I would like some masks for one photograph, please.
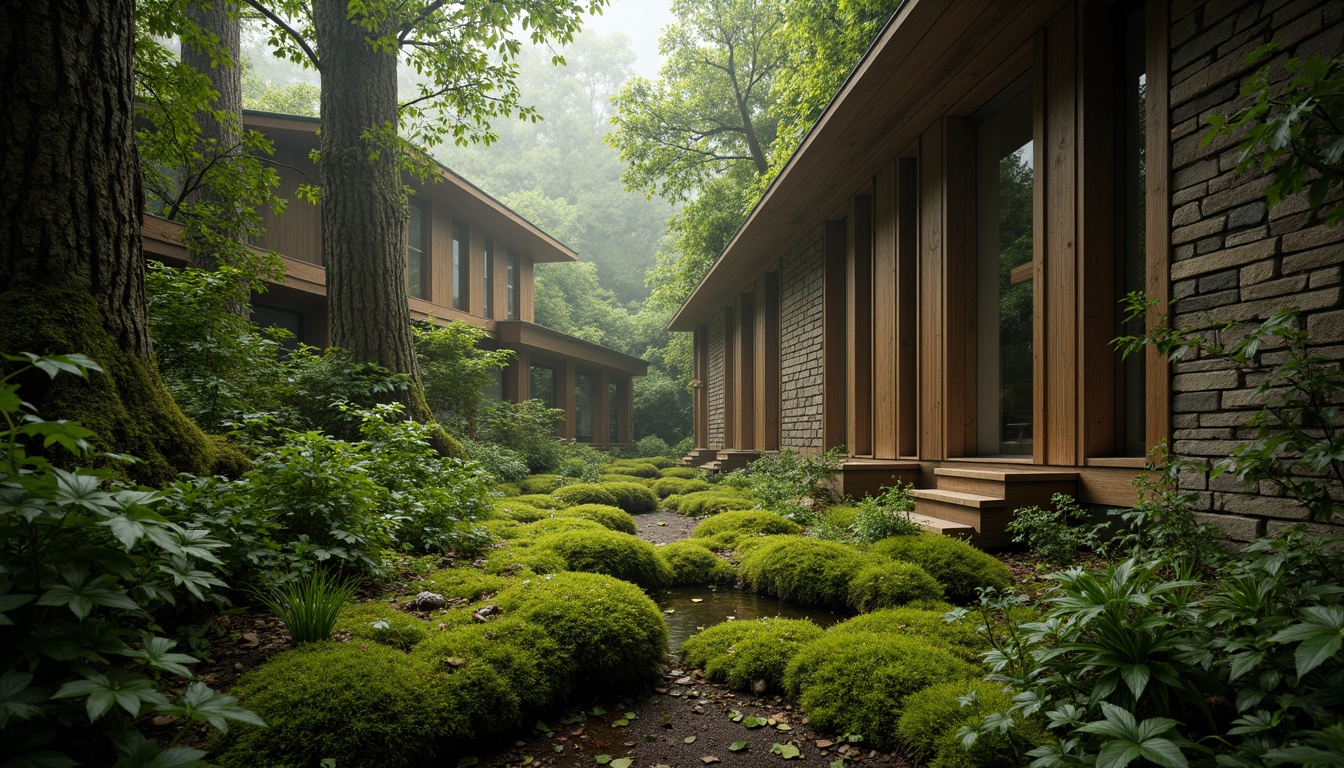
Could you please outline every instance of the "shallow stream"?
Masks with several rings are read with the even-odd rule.
[[[685,640],[705,628],[730,620],[751,620],[768,617],[799,619],[810,619],[825,628],[848,617],[834,612],[784,602],[774,598],[734,588],[694,587],[683,587],[669,590],[655,596],[669,629],[669,643],[672,651],[678,651]]]

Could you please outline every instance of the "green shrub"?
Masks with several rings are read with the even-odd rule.
[[[756,507],[758,502],[733,490],[724,488],[718,488],[710,490],[693,492],[685,494],[675,494],[664,499],[663,505],[684,516],[698,518],[733,510],[751,509]]]
[[[601,484],[621,482],[636,482],[647,486],[652,484],[653,480],[642,478],[638,478],[630,475],[614,474],[599,474],[593,481]]]
[[[710,679],[724,683],[738,690],[751,690],[754,683],[763,679],[771,689],[782,690],[784,671],[792,657],[805,645],[822,637],[824,631],[809,619],[764,618],[754,621],[731,621],[712,626],[687,639],[682,647],[682,657],[688,665],[701,668]]]
[[[241,679],[233,691],[267,722],[268,727],[230,728],[216,760],[225,767],[252,768],[259,765],[314,766],[329,758],[344,768],[420,766],[435,755],[448,755],[463,748],[480,728],[488,729],[493,722],[517,723],[518,706],[505,681],[485,664],[445,675],[397,650],[375,643],[336,643],[325,642],[282,653]]]
[[[610,485],[591,483],[581,483],[562,487],[554,491],[551,494],[564,505],[591,504],[602,504],[610,506],[619,506],[616,494],[610,489]]]
[[[617,462],[606,467],[606,473],[617,475],[626,475],[641,478],[656,478],[660,477],[660,471],[657,467],[650,463],[635,463]]]
[[[434,634],[414,650],[413,656],[445,671],[474,662],[487,664],[501,675],[517,694],[523,714],[536,714],[569,697],[575,684],[575,668],[572,658],[540,627],[524,619],[513,616],[505,616],[485,623],[478,623]]]
[[[351,638],[374,641],[406,652],[431,635],[429,625],[423,620],[394,608],[385,602],[374,600],[347,605],[341,612],[334,624],[333,630],[337,633],[349,633]]]
[[[551,510],[536,507],[526,503],[506,499],[495,502],[493,506],[495,512],[517,522],[528,523],[549,517],[551,514]]]
[[[616,500],[615,505],[631,514],[640,514],[656,511],[659,505],[657,498],[649,487],[637,482],[611,482],[597,486],[612,494]],[[575,501],[575,504],[584,503]]]
[[[653,482],[649,488],[661,499],[675,494],[682,495],[700,491],[710,490],[714,487],[709,483],[700,479],[677,477],[664,477]]]
[[[841,447],[834,447],[820,455],[801,456],[788,447],[776,454],[766,453],[742,469],[729,473],[724,479],[725,484],[747,491],[762,502],[762,506],[801,522],[813,521],[817,508],[831,501],[831,494],[825,485],[833,478],[842,454]]]
[[[910,519],[910,514],[914,508],[914,500],[909,497],[908,492],[912,486],[898,481],[895,485],[885,488],[880,495],[862,498],[857,505],[858,511],[850,526],[851,537],[857,542],[872,543],[888,537],[902,535],[917,535],[923,532],[921,526]]]
[[[523,493],[520,484],[513,482],[499,482],[494,486],[497,492],[505,497],[510,497],[519,495]]]
[[[509,614],[531,621],[557,642],[563,651],[574,659],[576,673],[588,689],[620,689],[649,679],[660,666],[667,649],[667,629],[658,606],[636,586],[601,574],[581,573],[559,573],[548,579],[536,579],[500,594],[496,602]]]
[[[497,484],[514,484],[528,477],[528,467],[521,453],[493,443],[465,440],[464,447],[473,460],[480,463],[492,476]]]
[[[1017,509],[1013,514],[1013,518],[1007,525],[1007,530],[1014,534],[1013,541],[1017,543],[1026,543],[1029,551],[1048,564],[1061,567],[1073,564],[1079,549],[1096,547],[1098,541],[1096,526],[1085,525],[1091,518],[1068,494],[1056,493],[1052,496],[1050,509],[1034,505]]]
[[[1025,751],[1050,739],[1042,729],[1030,723],[1010,733],[981,733],[968,752],[956,734],[960,727],[977,722],[988,714],[1007,711],[1012,706],[1012,697],[1003,691],[1003,685],[974,679],[967,679],[936,684],[910,695],[905,701],[904,710],[898,722],[898,732],[910,755],[919,761],[940,768],[987,768],[1025,766],[1029,760]]]
[[[812,726],[832,732],[862,734],[867,744],[883,749],[890,748],[898,742],[897,725],[906,697],[933,684],[972,677],[977,674],[977,667],[922,639],[897,635],[858,633],[828,634],[798,650],[786,668],[784,681],[787,691],[798,699]]]
[[[916,563],[943,585],[946,599],[955,603],[966,603],[976,600],[977,588],[992,587],[1001,591],[1012,585],[1012,573],[1004,563],[959,538],[937,535],[894,536],[876,543],[868,550],[871,555]]]
[[[660,477],[665,478],[694,479],[704,479],[705,475],[703,471],[692,467],[670,466],[660,470]]]
[[[736,581],[736,572],[731,564],[719,558],[697,540],[683,540],[658,548],[658,552],[662,555],[671,569],[672,574],[670,584],[674,586],[695,585],[704,585],[716,583],[730,583]]]
[[[555,474],[535,474],[527,477],[517,482],[520,488],[527,494],[550,494],[565,484],[565,478]]]
[[[637,527],[632,517],[626,512],[618,507],[598,504],[581,504],[562,509],[554,513],[558,517],[578,517],[596,522],[609,529],[633,535],[637,533]]]
[[[511,518],[503,517],[485,521],[480,526],[487,534],[495,539],[505,541],[520,538],[525,532],[522,523]]]
[[[948,623],[943,616],[952,606],[945,604],[925,604],[919,608],[911,606],[879,610],[852,618],[828,628],[826,633],[835,635],[862,633],[895,634],[923,638],[969,662],[978,662],[985,651],[990,649],[985,637],[978,632],[974,621],[964,619]]]
[[[677,464],[674,460],[665,455],[653,455],[644,459],[644,462],[652,465],[659,470],[674,468]]]
[[[691,537],[704,540],[713,549],[733,549],[738,545],[742,538],[775,535],[791,535],[802,534],[802,526],[772,512],[761,510],[736,510],[723,512],[700,522],[694,530]]]
[[[564,506],[563,502],[553,496],[548,491],[543,493],[531,493],[507,497],[500,499],[497,503],[517,503],[526,504],[541,509],[557,509]]]
[[[554,574],[565,570],[566,566],[565,559],[553,550],[536,548],[529,542],[515,542],[491,551],[486,555],[484,567],[487,574],[507,576],[533,574]]]
[[[430,573],[418,586],[417,591],[425,590],[441,594],[448,598],[456,598],[475,602],[486,595],[494,594],[509,586],[511,582],[508,578],[489,574],[475,568],[463,566],[440,570]]]
[[[569,516],[571,517],[556,516],[530,523],[523,527],[523,538],[533,539],[553,533],[586,530],[606,530],[606,527],[599,522],[585,517]]]
[[[847,605],[849,582],[866,561],[858,551],[846,545],[797,536],[778,536],[755,540],[758,544],[748,549],[740,558],[739,575],[751,589],[789,601],[810,605],[843,609]]]
[[[912,563],[898,561],[867,565],[860,569],[849,583],[849,605],[857,611],[863,613],[879,609],[899,606],[918,601],[936,601],[942,599],[943,589],[934,578],[918,566]]]
[[[565,561],[567,570],[604,574],[636,584],[646,589],[656,589],[667,585],[671,581],[672,571],[653,545],[631,535],[601,528],[600,530],[578,530],[549,534],[536,539],[534,547],[549,549],[559,554]]]
[[[818,516],[819,522],[829,525],[846,532],[850,530],[859,512],[858,507],[846,504],[840,504],[827,507]]]
[[[353,599],[357,589],[357,583],[330,575],[325,568],[317,567],[307,574],[271,587],[268,591],[258,592],[257,596],[268,609],[279,617],[296,645],[327,640],[330,636],[335,622],[343,607]]]
[[[538,473],[553,470],[558,467],[563,455],[563,447],[555,435],[556,419],[563,417],[563,411],[548,407],[540,400],[528,400],[521,403],[511,403],[504,401],[489,401],[482,404],[476,427],[477,440],[499,444],[520,454],[531,472]]]

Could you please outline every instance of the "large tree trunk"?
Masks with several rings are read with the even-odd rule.
[[[173,403],[154,367],[148,329],[140,230],[143,200],[133,132],[133,82],[134,1],[118,0],[90,3],[54,0],[0,3],[0,206],[0,349],[6,352],[87,353],[106,368],[87,383],[64,376],[52,381],[38,375],[24,382],[23,396],[49,418],[77,418],[99,433],[99,447],[138,455],[145,461],[131,472],[146,481],[164,479],[179,471],[210,470],[216,450]]]
[[[409,417],[424,422],[433,420],[423,398],[413,341],[408,301],[405,231],[407,217],[395,134],[398,117],[396,51],[374,50],[369,35],[391,34],[393,21],[386,21],[380,30],[366,31],[360,18],[347,16],[348,0],[317,0],[312,9],[322,73],[321,105],[322,125],[320,149],[322,246],[333,345],[349,350],[356,360],[377,363],[393,371],[412,375],[413,385],[403,399]]]

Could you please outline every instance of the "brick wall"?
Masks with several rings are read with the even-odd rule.
[[[1256,322],[1287,305],[1302,308],[1307,328],[1333,357],[1344,358],[1344,298],[1341,294],[1341,264],[1344,260],[1344,226],[1327,229],[1317,223],[1301,195],[1267,211],[1263,196],[1265,178],[1233,173],[1238,150],[1226,139],[1200,148],[1208,115],[1229,113],[1246,102],[1238,95],[1242,84],[1260,65],[1246,66],[1245,54],[1274,39],[1280,43],[1274,72],[1281,80],[1287,56],[1338,56],[1344,49],[1344,0],[1270,0],[1266,2],[1229,2],[1225,0],[1185,0],[1171,3],[1172,290],[1178,327],[1191,327],[1211,321]],[[1193,359],[1173,365],[1173,452],[1207,466],[1227,455],[1238,442],[1254,433],[1243,425],[1256,407],[1254,389],[1260,378],[1216,360]],[[1232,477],[1188,473],[1182,486],[1196,493],[1205,518],[1220,523],[1234,539],[1248,540],[1305,519],[1305,512],[1291,501],[1273,496],[1273,488],[1248,489]]]
[[[780,273],[780,304],[781,338],[780,370],[781,446],[812,452],[822,451],[822,354],[823,332],[823,228],[819,227],[801,241],[783,258]]]
[[[724,326],[721,313],[716,313],[709,323],[708,332],[708,378],[705,384],[707,388],[707,405],[708,437],[705,448],[724,449],[725,398],[725,349]]]

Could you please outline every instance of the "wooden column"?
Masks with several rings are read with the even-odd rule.
[[[745,450],[755,449],[756,428],[755,423],[756,408],[755,397],[756,382],[755,363],[755,303],[753,294],[739,294],[736,306],[734,347],[736,364],[734,397],[737,422],[735,433],[736,441],[734,447]]]
[[[897,442],[897,356],[898,342],[897,313],[898,309],[896,260],[898,221],[896,178],[896,163],[892,162],[875,175],[873,192],[872,297],[872,456],[879,459],[894,459],[898,457]]]
[[[901,159],[897,163],[895,185],[896,230],[895,234],[896,304],[894,316],[896,324],[895,370],[893,378],[895,383],[895,436],[896,458],[918,456],[917,437],[919,428],[917,351],[918,345],[917,313],[918,293],[918,183],[917,164],[914,159]]]
[[[854,456],[872,456],[873,402],[872,360],[873,356],[873,285],[872,197],[856,196],[851,199],[847,218],[845,272],[846,300],[846,336],[848,347],[846,381],[848,454]]]
[[[723,345],[724,367],[723,398],[724,407],[723,422],[723,449],[737,448],[736,429],[737,425],[736,382],[736,369],[737,357],[735,353],[736,327],[735,320],[736,309],[733,305],[724,308],[721,314],[723,325]]]
[[[1149,2],[1145,5],[1146,13],[1146,141],[1146,292],[1149,299],[1156,299],[1164,309],[1171,295],[1170,268],[1170,237],[1171,205],[1170,186],[1171,160],[1169,100],[1170,67],[1169,34],[1169,8],[1166,3]],[[1172,420],[1170,367],[1168,360],[1151,345],[1146,348],[1146,378],[1145,395],[1147,402],[1146,425],[1147,447],[1151,450],[1170,437]]]
[[[693,414],[694,422],[693,426],[695,449],[704,449],[708,448],[708,388],[706,383],[708,372],[708,330],[706,325],[702,324],[694,331],[694,359]]]
[[[628,445],[634,442],[633,433],[633,420],[634,422],[632,380],[629,376],[622,376],[615,379],[617,387],[617,444]]]
[[[590,400],[592,412],[592,435],[591,444],[597,447],[607,447],[610,441],[608,390],[608,374],[605,370],[594,374],[590,374],[591,389]]]
[[[519,254],[518,283],[518,314],[517,319],[529,322],[534,322],[534,265],[529,257]]]
[[[563,421],[559,424],[558,433],[561,438],[570,440],[574,439],[576,432],[576,390],[574,364],[568,360],[561,360],[555,368],[556,406],[564,412]]]
[[[779,357],[780,349],[779,276],[777,272],[768,272],[758,279],[755,288],[755,449],[765,451],[779,450],[779,412],[780,380]]]
[[[505,380],[506,398],[509,402],[518,403],[531,399],[530,382],[530,353],[525,350],[516,350],[514,358],[510,362],[505,371]]]
[[[476,227],[469,227],[468,255],[465,284],[463,289],[467,291],[467,306],[469,313],[478,317],[484,316],[483,270],[484,260],[484,234]]]
[[[846,392],[847,357],[845,300],[846,296],[846,220],[826,221],[823,248],[823,356],[822,450],[846,444]]]

